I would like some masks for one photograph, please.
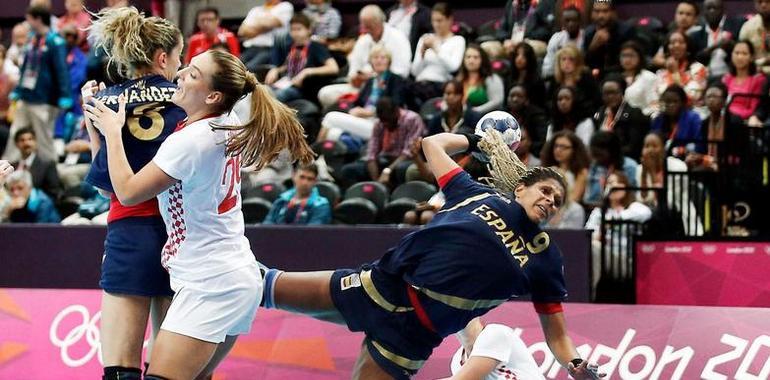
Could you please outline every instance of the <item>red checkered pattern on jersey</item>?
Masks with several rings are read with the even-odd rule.
[[[162,252],[162,265],[168,270],[167,262],[173,257],[177,255],[179,247],[185,239],[186,227],[184,220],[184,213],[182,187],[182,183],[178,182],[168,190],[169,197],[167,210],[170,220],[170,228],[168,228],[168,238]]]
[[[507,380],[516,380],[518,379],[517,375],[513,372],[511,370],[507,369],[505,365],[501,365],[497,367],[496,367],[495,371],[499,373],[499,375],[505,376],[503,378]]]

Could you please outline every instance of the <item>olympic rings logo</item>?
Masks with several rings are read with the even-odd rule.
[[[60,357],[64,364],[70,367],[78,367],[82,366],[88,362],[96,355],[101,364],[101,349],[98,323],[102,312],[96,312],[92,318],[88,309],[82,305],[75,304],[67,307],[57,314],[51,324],[49,332],[49,339],[53,345],[60,348]],[[81,323],[76,326],[62,337],[59,330],[60,323],[71,314],[79,315],[81,319]],[[84,337],[90,348],[81,358],[72,358],[69,353],[70,347],[81,341]]]

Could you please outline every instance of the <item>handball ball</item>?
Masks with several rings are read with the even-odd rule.
[[[486,131],[490,129],[494,129],[501,133],[504,142],[509,146],[511,150],[515,150],[519,145],[521,138],[521,127],[515,118],[507,112],[501,111],[492,111],[483,116],[478,122],[475,129],[475,134],[483,138],[486,134]]]

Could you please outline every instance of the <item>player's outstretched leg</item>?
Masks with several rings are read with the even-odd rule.
[[[265,273],[265,281],[263,299],[263,306],[267,308],[274,308],[307,315],[321,320],[339,324],[345,324],[344,320],[332,301],[330,282],[334,271],[302,272],[284,272],[269,268]]]

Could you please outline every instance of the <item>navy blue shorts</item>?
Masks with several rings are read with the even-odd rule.
[[[421,325],[415,313],[411,308],[406,293],[406,284],[399,279],[389,279],[375,268],[365,266],[360,269],[343,269],[335,271],[331,279],[331,294],[334,304],[345,320],[349,329],[355,332],[362,331],[366,334],[365,343],[370,354],[380,367],[396,379],[407,379],[419,370],[435,348],[442,342],[442,337],[431,332]],[[383,307],[383,301],[397,309]],[[372,286],[376,287],[376,296],[372,297]],[[377,277],[373,282],[370,276]]]
[[[161,252],[167,238],[165,225],[161,217],[131,217],[109,222],[107,236],[105,242],[105,254],[102,264],[100,286],[106,292],[112,294],[122,294],[151,297],[162,296],[172,296],[173,292],[170,287],[169,274],[161,265]]]

